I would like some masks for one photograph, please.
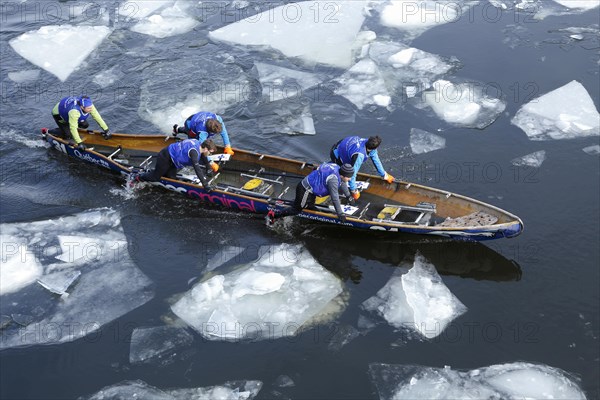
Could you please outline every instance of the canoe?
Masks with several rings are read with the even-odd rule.
[[[360,200],[353,206],[344,205],[345,223],[338,219],[328,198],[318,198],[315,209],[304,209],[297,217],[364,230],[437,236],[461,240],[477,241],[515,237],[523,231],[524,225],[520,218],[495,206],[468,197],[442,190],[400,180],[390,184],[377,176],[359,173],[357,177],[362,188]],[[276,217],[289,211],[294,199],[296,184],[319,165],[311,163],[234,148],[236,154],[225,162],[228,157],[221,156],[219,172],[211,177],[211,183],[216,189],[211,192],[205,191],[192,169],[180,171],[175,180],[163,177],[160,181],[151,184],[196,198],[202,202],[215,204],[226,208],[261,214],[274,213]],[[172,136],[125,134],[114,133],[109,140],[105,140],[98,131],[80,130],[81,137],[87,146],[86,150],[80,151],[55,134],[56,130],[42,133],[43,138],[54,149],[76,159],[87,162],[126,176],[154,166],[153,161],[159,151],[180,139]]]

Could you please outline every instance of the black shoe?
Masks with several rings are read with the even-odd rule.
[[[175,124],[173,126],[173,135],[175,135],[175,137],[178,133],[178,126],[179,125]]]

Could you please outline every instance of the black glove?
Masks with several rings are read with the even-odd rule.
[[[345,223],[346,221],[346,216],[342,214],[343,215],[338,215],[338,217],[340,221],[340,222]]]
[[[76,141],[75,143],[73,140],[69,140],[68,143],[69,146],[74,148],[77,147]]]
[[[210,193],[211,192],[215,189],[215,187],[211,185],[205,185],[204,187],[206,192]]]
[[[86,150],[86,146],[85,145],[83,142],[79,142],[81,143],[77,144],[77,149],[81,151],[82,151]]]
[[[111,134],[109,129],[107,129],[103,131],[102,136],[103,136],[105,140],[107,140],[111,138],[112,134]]]

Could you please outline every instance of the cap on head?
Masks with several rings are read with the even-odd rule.
[[[354,173],[354,169],[350,164],[346,163],[341,166],[339,172],[341,176],[348,177],[352,177]]]
[[[86,107],[90,107],[93,105],[92,101],[89,97],[85,96],[83,96],[82,98],[81,96],[80,103],[81,107],[86,108]]]

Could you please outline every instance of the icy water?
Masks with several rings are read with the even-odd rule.
[[[304,8],[278,3],[167,1],[113,2],[1,2],[1,116],[0,133],[2,252],[0,374],[0,397],[8,399],[84,398],[119,382],[141,380],[157,390],[216,387],[232,381],[245,381],[248,395],[260,380],[257,399],[415,398],[410,386],[427,398],[513,396],[542,398],[542,391],[526,391],[545,381],[553,398],[576,398],[578,385],[589,399],[600,397],[599,296],[600,167],[597,114],[580,111],[600,106],[598,9],[570,9],[551,1],[516,6],[510,2],[455,2],[453,8],[430,11],[438,23],[423,29],[418,3],[400,3],[404,19],[377,3],[366,9],[362,2],[314,2]],[[123,189],[123,180],[98,168],[66,158],[38,141],[39,127],[53,125],[49,112],[61,97],[88,92],[113,132],[168,134],[168,128],[201,108],[222,114],[235,147],[317,162],[327,159],[331,145],[345,135],[381,135],[380,159],[391,175],[480,199],[519,215],[526,231],[517,238],[478,244],[408,236],[381,235],[339,229],[301,221],[284,221],[269,229],[257,216],[204,207],[182,196],[148,188],[133,192]],[[535,140],[511,121],[524,104],[576,80],[583,91],[560,93],[542,108],[560,115],[558,137]],[[421,91],[441,79],[452,83],[441,97],[451,101],[438,111]],[[510,363],[529,372],[500,384],[493,365]],[[254,15],[253,25],[242,26],[237,45],[220,28]],[[45,290],[37,280],[67,283],[68,298]],[[12,40],[27,32],[40,34],[23,45],[31,63],[19,54]],[[130,386],[119,393],[124,398],[150,398],[149,391]],[[218,398],[221,389],[199,393],[200,398]],[[171,392],[167,398],[190,398],[190,393]],[[468,103],[460,103],[459,90],[467,90]],[[284,329],[266,329],[277,320]],[[392,54],[397,66],[384,65]],[[412,56],[421,66],[405,63]]]

